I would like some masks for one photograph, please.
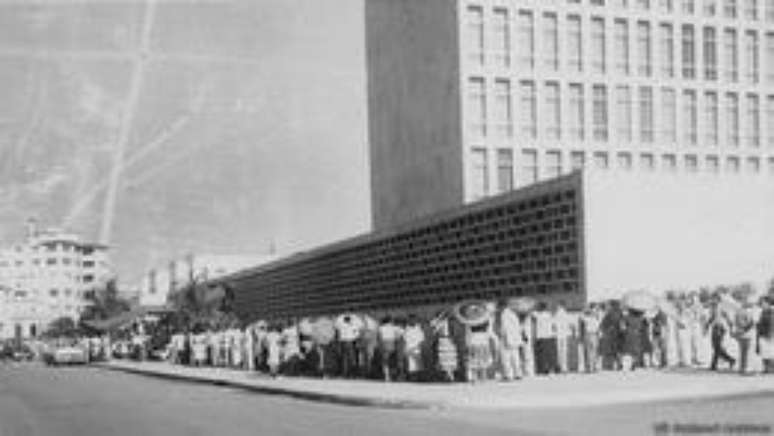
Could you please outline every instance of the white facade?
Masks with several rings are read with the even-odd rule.
[[[470,201],[584,167],[642,172],[705,174],[710,179],[724,173],[741,173],[774,181],[774,1],[768,0],[575,0],[465,0],[459,2],[460,42],[460,70],[465,171],[465,201]]]
[[[9,338],[19,334],[23,337],[34,336],[44,331],[48,323],[57,318],[66,316],[77,320],[86,304],[85,293],[104,285],[112,273],[108,262],[107,247],[99,244],[82,242],[78,236],[58,229],[48,229],[40,231],[31,226],[24,242],[0,249],[0,338]]]
[[[588,298],[593,301],[618,296],[629,290],[644,289],[659,293],[669,290],[696,290],[703,286],[732,285],[750,281],[760,292],[774,274],[774,183],[758,177],[742,175],[676,174],[668,176],[617,171],[586,172],[583,180],[586,283]]]

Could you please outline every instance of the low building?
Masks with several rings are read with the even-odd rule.
[[[431,310],[466,299],[497,299],[527,295],[549,302],[561,301],[575,309],[588,302],[621,296],[627,290],[642,289],[658,292],[674,289],[694,289],[700,286],[745,282],[762,284],[774,274],[774,185],[763,178],[733,175],[733,184],[721,177],[692,174],[652,175],[624,171],[576,172],[401,225],[354,238],[233,274],[218,280],[234,290],[235,306],[243,319],[252,319],[337,313],[342,311]]]

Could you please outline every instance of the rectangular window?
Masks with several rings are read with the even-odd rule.
[[[625,19],[616,19],[614,23],[614,54],[615,70],[620,74],[625,75],[629,75],[629,35],[628,24]]]
[[[663,88],[661,92],[662,108],[661,114],[662,118],[661,124],[662,126],[662,141],[669,144],[674,144],[676,141],[676,116],[677,112],[676,105],[676,93],[674,89],[670,88]]]
[[[513,151],[510,149],[499,149],[497,152],[497,169],[498,191],[500,193],[512,190],[514,186],[513,171]]]
[[[567,53],[569,70],[572,72],[581,72],[582,70],[583,47],[582,30],[581,17],[578,15],[570,15],[567,19]]]
[[[711,17],[715,15],[717,11],[717,0],[703,0],[703,11],[705,16]]]
[[[733,19],[737,17],[737,1],[735,0],[723,0],[724,2],[724,14],[726,18],[731,18]]]
[[[747,31],[745,34],[745,75],[748,83],[757,83],[759,79],[759,67],[758,44],[758,36],[756,31]]]
[[[475,201],[488,195],[488,176],[487,153],[487,148],[472,148],[471,160],[472,164],[472,197]]]
[[[629,86],[620,85],[616,87],[616,109],[615,113],[616,123],[616,136],[619,141],[627,142],[631,142],[632,138],[632,100],[631,91]]]
[[[618,168],[624,171],[629,171],[632,167],[632,157],[630,153],[626,152],[620,152],[617,156],[618,164]]]
[[[671,13],[673,10],[673,1],[671,0],[659,0],[658,3],[658,7],[659,11],[667,13]]]
[[[474,64],[483,65],[484,61],[484,31],[483,8],[479,6],[469,6],[467,9],[469,41],[469,51],[470,59]]]
[[[547,82],[545,90],[546,97],[545,104],[545,112],[544,116],[546,133],[547,139],[559,140],[561,135],[560,127],[561,125],[561,116],[560,91],[558,82]]]
[[[765,0],[766,4],[765,9],[766,22],[774,22],[774,0]]]
[[[537,118],[536,95],[535,84],[531,81],[520,81],[520,105],[521,121],[520,126],[522,135],[527,138],[536,138],[537,134]]]
[[[739,101],[737,93],[727,93],[726,95],[727,117],[727,141],[729,146],[739,146],[740,137],[739,128]]]
[[[769,95],[766,99],[766,115],[767,137],[767,143],[769,148],[774,148],[774,95]]]
[[[770,157],[768,160],[768,164],[769,172],[770,175],[774,176],[774,157]]]
[[[689,173],[696,173],[698,170],[698,159],[696,155],[686,155],[684,158],[686,171]]]
[[[706,133],[706,137],[705,139],[708,145],[715,146],[718,144],[719,136],[719,129],[718,125],[719,123],[718,100],[717,93],[709,91],[705,93],[705,103],[704,108],[705,112],[704,127]]]
[[[770,32],[765,35],[766,43],[765,53],[766,65],[766,80],[768,84],[774,84],[774,32]]]
[[[599,17],[593,17],[591,21],[591,63],[592,71],[600,74],[604,74],[606,67],[605,32],[605,23],[603,18]]]
[[[508,10],[503,8],[495,8],[493,16],[493,28],[494,32],[493,39],[493,52],[495,61],[501,66],[506,67],[510,66],[510,55],[511,51],[509,17]]]
[[[695,1],[693,0],[682,0],[682,11],[686,14],[693,14],[695,11]]]
[[[536,182],[538,178],[537,153],[536,150],[522,150],[522,154],[521,159],[523,168],[522,171],[523,182],[522,185],[530,184]]]
[[[495,80],[495,118],[497,134],[501,137],[510,137],[513,133],[513,123],[511,99],[511,86],[509,80],[500,79]]]
[[[760,104],[758,95],[754,94],[747,94],[745,99],[746,111],[746,117],[747,125],[745,129],[747,136],[747,145],[751,147],[760,147]]]
[[[485,83],[483,78],[471,78],[468,83],[469,87],[468,93],[470,113],[470,130],[472,135],[481,137],[486,135],[486,104]]]
[[[518,14],[518,20],[517,27],[518,37],[517,41],[518,49],[518,57],[520,65],[524,68],[530,69],[534,68],[535,41],[534,28],[534,18],[531,11],[520,10]]]
[[[541,47],[541,51],[543,51],[545,56],[545,67],[549,70],[558,71],[559,63],[559,44],[558,33],[557,16],[553,13],[545,13],[543,16],[543,47]]]
[[[707,173],[714,174],[719,174],[719,157],[714,155],[710,155],[705,158],[705,168]]]
[[[683,93],[683,123],[685,135],[685,143],[692,145],[696,145],[698,142],[698,137],[697,128],[698,130],[697,100],[696,91],[692,90],[685,90]]]
[[[740,162],[739,157],[735,156],[727,156],[726,161],[726,172],[730,174],[738,174],[740,171]]]
[[[640,76],[650,76],[652,72],[651,69],[651,38],[650,23],[641,21],[637,23],[638,35],[637,34],[638,45],[637,55],[638,61],[638,72]]]
[[[743,12],[744,18],[751,20],[758,20],[758,4],[757,0],[743,0],[744,7]]]
[[[608,117],[607,94],[606,87],[603,85],[594,85],[592,89],[592,133],[594,141],[607,141],[608,137]]]
[[[582,151],[573,151],[570,155],[570,163],[572,171],[581,170],[585,168],[585,153]]]
[[[736,82],[738,79],[738,63],[737,40],[737,34],[735,29],[724,29],[724,64],[725,78],[726,80]]]
[[[584,127],[584,103],[583,86],[580,84],[569,84],[569,91],[568,124],[568,133],[571,140],[579,141],[583,141],[585,136]]]
[[[598,169],[605,170],[609,168],[609,161],[607,152],[594,152],[593,154],[594,168]]]
[[[548,151],[546,154],[546,178],[553,178],[557,177],[561,174],[562,170],[561,161],[561,155],[560,151],[553,150],[555,151]]]
[[[650,9],[650,0],[636,0],[636,3],[639,9],[643,10],[647,10],[646,11]]]
[[[748,157],[746,160],[746,173],[751,174],[756,174],[760,173],[760,159],[757,157]]]
[[[682,66],[683,78],[690,79],[695,79],[695,52],[694,29],[693,25],[682,25]]]
[[[644,153],[640,155],[640,166],[644,171],[651,172],[655,169],[655,159],[652,153]]]
[[[662,169],[667,172],[676,172],[677,168],[677,160],[675,154],[663,154],[662,157]]]
[[[661,60],[660,64],[663,76],[672,78],[674,74],[674,53],[673,32],[673,28],[671,24],[662,23],[659,27],[660,38],[659,36],[660,46]]]
[[[704,62],[705,78],[708,80],[717,80],[717,54],[716,31],[714,27],[705,27],[703,31],[704,37],[703,48],[704,46]]]
[[[640,123],[640,142],[652,143],[654,139],[653,136],[653,95],[651,87],[644,86],[639,88],[639,99],[640,115],[639,119]]]

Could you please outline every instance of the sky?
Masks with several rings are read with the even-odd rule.
[[[144,2],[49,0],[35,3],[0,1],[0,188],[0,241],[7,243],[22,239],[24,219],[35,217],[42,225],[63,227],[82,234],[85,239],[100,239],[102,222],[108,222],[112,259],[121,282],[130,285],[149,269],[189,253],[234,254],[266,254],[272,246],[280,256],[368,231],[370,222],[363,0],[214,0],[204,1],[158,0],[152,14],[146,14]],[[105,212],[112,169],[117,161],[123,163],[112,212]]]

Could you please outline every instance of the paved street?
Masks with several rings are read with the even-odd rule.
[[[710,424],[759,424],[774,425],[774,395],[761,395],[719,400],[684,401],[654,404],[504,412],[451,410],[393,410],[335,405],[246,392],[234,389],[169,381],[85,367],[51,368],[30,364],[0,366],[0,436],[37,435],[306,435],[488,434],[526,435],[531,434],[653,434],[652,427],[656,422]]]

